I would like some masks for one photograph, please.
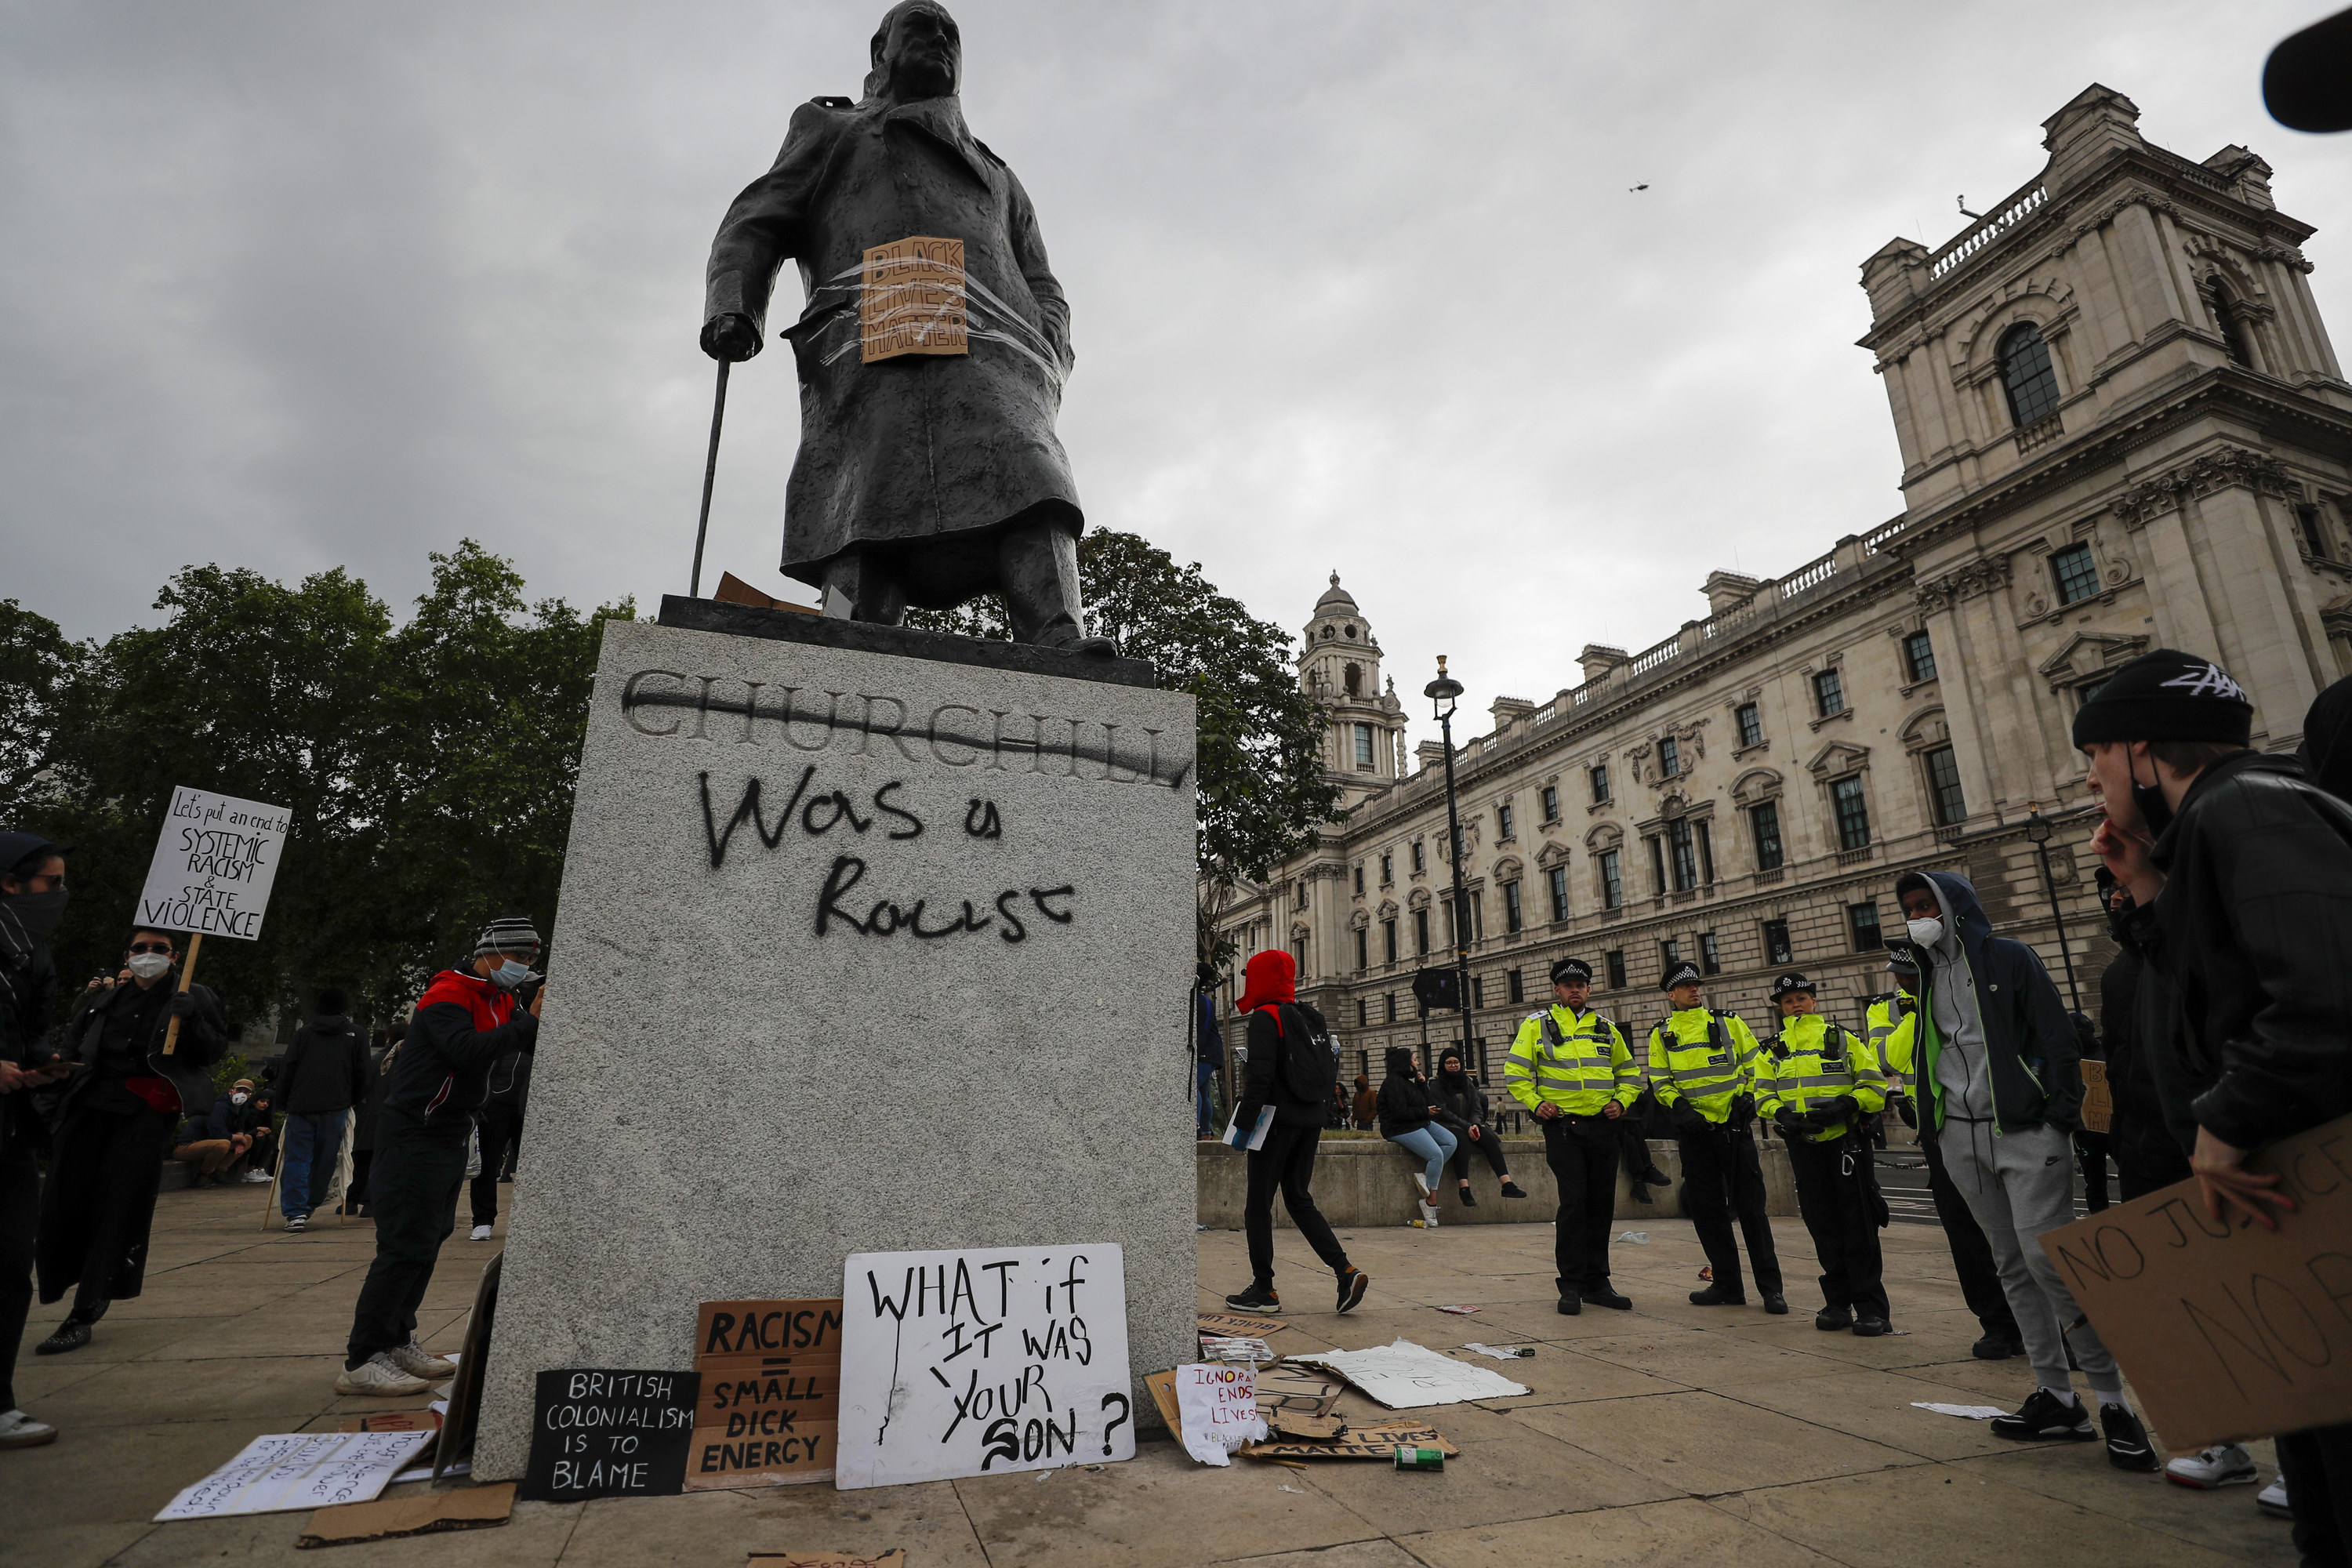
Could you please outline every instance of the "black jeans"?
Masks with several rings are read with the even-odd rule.
[[[457,1199],[464,1184],[468,1145],[462,1131],[455,1137],[438,1127],[429,1131],[380,1125],[371,1174],[370,1209],[376,1222],[377,1252],[359,1295],[347,1351],[347,1367],[355,1368],[375,1353],[407,1343],[416,1327],[416,1310],[430,1283],[440,1246],[453,1230]]]
[[[1751,1132],[1728,1133],[1722,1125],[1711,1123],[1702,1130],[1677,1133],[1683,1168],[1682,1200],[1712,1269],[1712,1282],[1730,1295],[1745,1295],[1738,1246],[1734,1241],[1732,1220],[1736,1213],[1759,1290],[1767,1295],[1782,1293],[1782,1277],[1766,1209],[1767,1194],[1756,1145]]]
[[[2294,1516],[2291,1536],[2304,1563],[2318,1568],[2343,1568],[2352,1562],[2352,1424],[2342,1424],[2277,1436],[2273,1444]]]
[[[2101,1212],[2109,1205],[2108,1186],[2108,1162],[2114,1151],[2109,1134],[2078,1130],[2072,1136],[2084,1185],[2086,1208],[2089,1213]]]
[[[518,1147],[523,1121],[518,1109],[497,1100],[484,1105],[477,1121],[482,1164],[470,1187],[471,1215],[475,1226],[491,1225],[498,1215],[497,1186],[508,1157]]]
[[[1342,1274],[1350,1267],[1347,1255],[1314,1202],[1310,1189],[1321,1129],[1312,1125],[1285,1125],[1278,1121],[1270,1127],[1263,1148],[1249,1152],[1244,1226],[1254,1283],[1271,1289],[1274,1279],[1272,1203],[1277,1188],[1296,1227],[1327,1266]]]
[[[1595,1294],[1608,1287],[1610,1279],[1609,1241],[1613,1216],[1620,1145],[1615,1127],[1604,1118],[1563,1116],[1542,1121],[1547,1164],[1555,1177],[1559,1199],[1555,1223],[1556,1282],[1560,1294]]]
[[[1449,1161],[1450,1169],[1456,1178],[1466,1178],[1469,1173],[1468,1157],[1474,1150],[1482,1155],[1498,1181],[1508,1181],[1509,1172],[1496,1134],[1493,1127],[1480,1123],[1475,1124],[1479,1134],[1474,1141],[1466,1131],[1458,1136],[1455,1149]]]
[[[1883,1261],[1875,1207],[1869,1186],[1867,1151],[1854,1156],[1856,1168],[1847,1173],[1845,1140],[1820,1144],[1801,1139],[1787,1142],[1803,1218],[1822,1268],[1819,1280],[1827,1308],[1850,1308],[1859,1315],[1887,1319],[1891,1313],[1883,1283]]]
[[[34,1155],[20,1143],[0,1157],[0,1414],[18,1407],[13,1386],[13,1373],[33,1294],[32,1276],[40,1181]],[[14,1109],[0,1101],[0,1115],[12,1114]]]
[[[1944,1165],[1937,1140],[1923,1124],[1919,1143],[1926,1160],[1931,1195],[1946,1236],[1966,1305],[1986,1333],[2021,1344],[2022,1337],[2002,1286],[1990,1244]],[[1923,1106],[1923,1121],[1933,1113]]]
[[[2190,1179],[2192,1173],[2187,1157],[2168,1132],[2159,1126],[2150,1126],[2144,1131],[2137,1121],[2119,1124],[2109,1138],[2118,1173],[2121,1201],[2129,1202],[2160,1188]]]

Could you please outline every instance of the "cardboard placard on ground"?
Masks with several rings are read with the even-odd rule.
[[[895,1549],[876,1556],[830,1552],[751,1553],[747,1560],[746,1568],[906,1568],[907,1560],[904,1549]]]
[[[1525,1395],[1529,1390],[1489,1370],[1465,1363],[1401,1338],[1389,1344],[1357,1352],[1305,1352],[1292,1357],[1294,1362],[1335,1372],[1361,1392],[1391,1409],[1420,1407],[1482,1399]]]
[[[2085,1058],[2079,1063],[2084,1089],[2080,1114],[2084,1131],[2105,1134],[2111,1131],[2113,1106],[2112,1095],[2106,1076],[2106,1064],[2103,1061]]]
[[[319,1509],[295,1542],[299,1548],[315,1548],[455,1530],[492,1527],[507,1523],[510,1516],[517,1489],[512,1482]]]
[[[833,1479],[838,1427],[842,1300],[829,1299],[702,1302],[695,1332],[696,1370],[701,1380],[685,1482],[687,1491],[824,1481]]]
[[[154,1518],[157,1522],[248,1513],[299,1510],[373,1500],[430,1439],[429,1432],[323,1433],[271,1435],[256,1437],[216,1471],[185,1489]]]
[[[1236,1451],[1244,1458],[1299,1459],[1391,1459],[1398,1447],[1434,1447],[1450,1458],[1458,1457],[1460,1450],[1431,1427],[1405,1421],[1349,1427],[1341,1436],[1330,1441],[1297,1441],[1276,1439],[1252,1444]]]
[[[904,354],[961,355],[969,353],[963,240],[929,237],[912,237],[864,250],[860,298],[861,363],[869,363]]]
[[[1256,1379],[1257,1403],[1270,1417],[1276,1413],[1313,1416],[1328,1415],[1347,1386],[1342,1378],[1291,1363],[1257,1369]]]
[[[1203,1312],[1197,1315],[1198,1331],[1204,1335],[1225,1337],[1253,1337],[1262,1339],[1289,1326],[1281,1321],[1237,1314]]]
[[[494,1331],[497,1303],[505,1254],[503,1250],[488,1260],[478,1281],[475,1299],[459,1356],[457,1372],[449,1386],[448,1416],[442,1424],[440,1439],[435,1447],[432,1468],[436,1479],[452,1472],[452,1467],[471,1451],[483,1389],[488,1351]]]
[[[174,790],[134,916],[138,924],[160,929],[257,940],[291,821],[288,809],[181,786]]]
[[[335,1429],[343,1432],[438,1432],[443,1428],[444,1417],[435,1410],[373,1413],[347,1417],[339,1422]]]
[[[2208,1218],[2195,1181],[2167,1187],[2042,1235],[2041,1244],[2130,1380],[2166,1447],[2184,1451],[2352,1419],[2352,1116],[2273,1143],[2248,1159],[2249,1168],[2279,1173],[2299,1207],[2278,1217],[2277,1229]]]
[[[681,1492],[698,1388],[698,1374],[661,1370],[558,1369],[537,1374],[531,1443],[521,1493],[526,1500],[568,1502],[609,1496],[663,1496]]]

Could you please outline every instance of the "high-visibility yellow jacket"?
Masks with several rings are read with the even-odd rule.
[[[1548,1101],[1569,1114],[1595,1115],[1611,1100],[1628,1107],[1640,1094],[1643,1081],[1622,1036],[1613,1024],[1593,1010],[1580,1015],[1558,1004],[1525,1017],[1506,1060],[1505,1085],[1513,1099],[1532,1111]]]
[[[1872,999],[1866,1009],[1865,1036],[1885,1072],[1901,1074],[1908,1083],[1914,1069],[1916,998],[1899,991]]]
[[[1734,1097],[1755,1089],[1755,1063],[1760,1047],[1740,1016],[1696,1007],[1675,1012],[1650,1032],[1647,1047],[1647,1074],[1661,1104],[1669,1108],[1685,1100],[1707,1120],[1720,1124],[1728,1119]]]
[[[1780,1033],[1758,1060],[1758,1111],[1768,1121],[1783,1107],[1801,1114],[1817,1110],[1841,1096],[1851,1096],[1865,1114],[1884,1110],[1886,1086],[1876,1056],[1867,1042],[1817,1013],[1782,1019]],[[1828,1142],[1844,1137],[1850,1124],[1843,1121],[1805,1136],[1812,1142]]]

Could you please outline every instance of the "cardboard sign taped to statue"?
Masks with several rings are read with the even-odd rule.
[[[846,1489],[1132,1458],[1135,1447],[1122,1248],[1115,1244],[854,1254],[845,1270],[835,1486]]]
[[[2249,1158],[2250,1168],[2278,1173],[2299,1207],[2278,1217],[2277,1229],[2208,1217],[2195,1181],[2167,1187],[2042,1235],[2041,1243],[2128,1378],[2167,1447],[2178,1452],[2352,1419],[2352,1116],[2273,1143]]]

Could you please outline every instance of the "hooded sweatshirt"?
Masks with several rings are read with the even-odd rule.
[[[1952,872],[1929,872],[1946,930],[1936,944],[1925,950],[1930,963],[1922,982],[1928,994],[1919,1017],[1919,1079],[1929,1088],[1934,1105],[1929,1126],[1940,1130],[1948,1118],[1993,1122],[2000,1132],[2015,1132],[2046,1123],[2069,1131],[2078,1126],[2083,1090],[2074,1030],[2054,985],[2032,948],[1995,935],[1969,881]]]
[[[1321,1127],[1337,1074],[1338,1058],[1321,1014],[1296,1000],[1294,958],[1286,952],[1266,949],[1253,956],[1244,966],[1245,988],[1235,1007],[1249,1016],[1247,1057],[1237,1114],[1241,1126],[1253,1127],[1264,1106],[1273,1104],[1276,1125]],[[1305,1093],[1286,1058],[1302,1043],[1312,1048],[1315,1066]]]
[[[1427,1083],[1418,1076],[1418,1065],[1412,1052],[1404,1047],[1390,1047],[1384,1055],[1387,1076],[1379,1092],[1379,1131],[1385,1139],[1420,1130],[1432,1121],[1429,1109],[1434,1098]]]

